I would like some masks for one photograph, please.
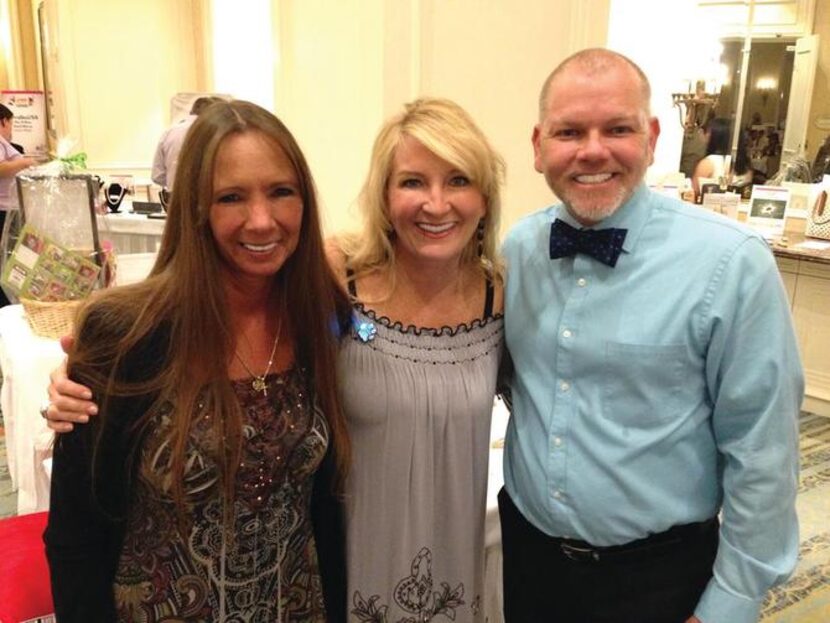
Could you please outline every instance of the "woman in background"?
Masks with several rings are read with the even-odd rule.
[[[332,242],[328,259],[353,298],[353,323],[340,349],[338,364],[339,389],[353,447],[352,463],[346,483],[348,602],[351,621],[428,621],[483,622],[484,527],[488,468],[490,420],[503,341],[502,271],[495,251],[504,163],[466,112],[448,99],[424,98],[406,105],[403,111],[385,123],[374,143],[369,172],[359,199],[365,223],[361,232]],[[83,419],[92,405],[79,398],[92,396],[58,372],[50,389],[49,425],[60,431]]]
[[[725,185],[741,187],[752,183],[752,172],[749,165],[745,137],[741,135],[734,163],[729,164],[728,159],[731,149],[731,124],[728,119],[720,118],[714,118],[709,123],[705,131],[707,141],[706,154],[696,165],[692,179],[696,200],[700,201],[702,180],[713,180],[716,184],[722,179]]]
[[[17,209],[18,205],[15,181],[15,176],[21,171],[37,163],[34,159],[23,156],[21,150],[15,145],[11,143],[12,136],[13,114],[11,110],[4,105],[0,104],[0,232],[2,232],[8,211]],[[9,302],[4,292],[0,288],[0,306],[6,306]]]
[[[59,436],[55,445],[50,515],[45,537],[57,616],[59,621],[343,621],[343,583],[336,505],[325,502],[349,463],[349,446],[335,385],[338,324],[345,329],[349,307],[325,260],[313,182],[304,157],[289,131],[270,113],[248,102],[216,103],[195,122],[184,144],[162,245],[151,275],[142,283],[100,292],[84,309],[67,365],[70,375],[93,391],[101,407],[93,423]],[[320,542],[333,544],[333,558],[317,554]]]

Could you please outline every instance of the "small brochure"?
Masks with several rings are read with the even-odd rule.
[[[101,270],[99,266],[79,252],[73,251],[59,245],[49,238],[39,233],[30,225],[25,225],[22,230],[13,250],[6,262],[2,276],[2,282],[20,297],[49,302],[83,299],[93,290]]]
[[[790,189],[776,186],[761,186],[757,185],[753,187],[749,208],[748,219],[749,224],[762,231],[765,236],[778,236],[783,235],[785,227],[785,219],[790,198]]]
[[[736,193],[707,193],[703,195],[702,207],[723,215],[732,219],[737,219],[741,196]]]

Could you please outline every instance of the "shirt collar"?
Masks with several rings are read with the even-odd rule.
[[[610,216],[588,229],[623,228],[628,230],[623,246],[623,251],[629,254],[633,251],[651,214],[653,208],[652,195],[645,183],[641,183],[635,190],[632,196]],[[553,207],[552,216],[561,220],[578,229],[585,229],[568,211],[562,203]]]

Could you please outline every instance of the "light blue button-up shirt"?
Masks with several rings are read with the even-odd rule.
[[[598,226],[627,228],[623,251],[614,269],[585,255],[549,260],[549,232],[555,217],[580,227],[560,204],[520,220],[503,245],[508,271],[505,305],[506,342],[515,367],[512,381],[513,413],[506,436],[505,482],[508,493],[524,516],[541,531],[554,536],[578,538],[599,546],[622,544],[682,524],[707,520],[723,509],[719,548],[713,576],[695,612],[704,623],[738,623],[756,621],[765,590],[789,576],[797,560],[798,538],[794,504],[798,478],[797,416],[803,396],[803,375],[786,295],[772,254],[763,239],[745,226],[693,206],[656,194],[641,186],[630,200]]]

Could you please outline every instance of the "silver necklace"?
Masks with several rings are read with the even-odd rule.
[[[269,373],[272,367],[281,334],[282,316],[281,316],[272,350],[265,370],[262,375],[255,374],[246,364],[235,348],[234,354],[248,374],[252,377],[251,385],[254,390],[263,392],[263,395],[267,396],[267,390],[266,377]]]

